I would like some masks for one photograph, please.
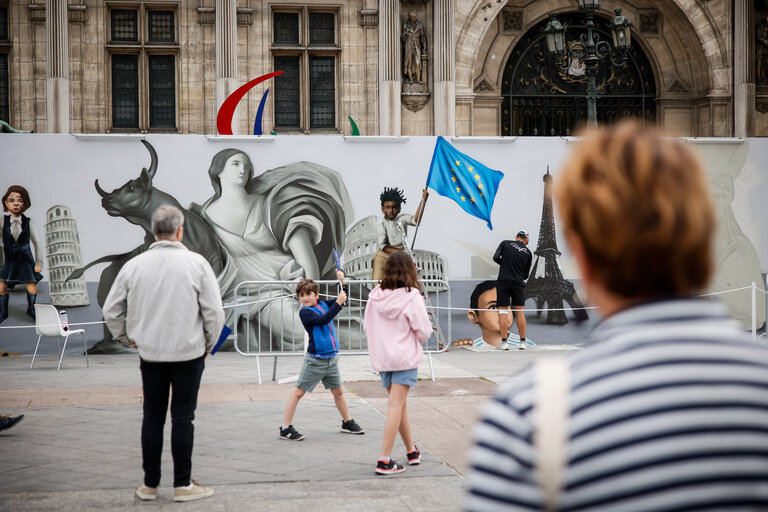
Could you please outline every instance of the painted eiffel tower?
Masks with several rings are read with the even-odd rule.
[[[546,323],[562,325],[569,322],[565,312],[557,309],[562,309],[564,302],[573,308],[582,308],[583,305],[578,296],[572,283],[564,278],[558,264],[557,257],[561,254],[557,246],[552,201],[552,177],[547,166],[547,173],[542,177],[545,184],[542,214],[537,247],[534,253],[536,257],[525,290],[525,299],[530,298],[534,300],[538,310],[546,307],[550,309],[547,313]],[[574,313],[576,320],[585,320],[589,317],[584,309],[575,309]],[[541,311],[537,311],[537,316],[541,317]]]

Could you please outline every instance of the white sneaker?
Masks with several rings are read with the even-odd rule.
[[[525,350],[528,348],[527,343],[526,341],[521,341],[518,348],[520,350]]]
[[[136,489],[135,494],[139,499],[147,501],[156,500],[158,493],[158,488],[156,487],[152,488],[145,485],[143,485]]]
[[[502,342],[495,348],[498,350],[506,351],[510,350],[510,346],[508,342]]]
[[[214,492],[212,488],[201,486],[193,480],[190,480],[190,485],[183,487],[175,487],[173,500],[177,502],[191,501],[208,497],[213,496]]]

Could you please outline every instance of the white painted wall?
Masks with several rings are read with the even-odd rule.
[[[355,221],[373,214],[380,216],[379,194],[385,186],[403,187],[409,200],[403,211],[414,212],[428,173],[435,137],[385,138],[322,136],[277,136],[272,139],[214,138],[198,135],[146,135],[146,139],[154,146],[160,159],[154,186],[174,196],[184,206],[205,201],[213,192],[206,172],[214,153],[232,146],[250,155],[257,173],[304,159],[332,168],[342,175],[353,203]],[[142,242],[143,230],[121,218],[108,217],[92,184],[96,178],[107,192],[138,176],[141,168],[150,166],[150,156],[139,140],[105,136],[80,138],[65,134],[3,134],[0,138],[0,189],[16,183],[29,189],[33,206],[28,212],[42,237],[47,208],[57,203],[69,206],[78,224],[84,263],[106,255],[129,251]],[[524,228],[531,232],[531,245],[535,247],[541,215],[544,175],[548,164],[555,177],[570,148],[569,141],[559,138],[526,138],[513,139],[449,138],[456,148],[492,168],[505,172],[492,214],[493,232],[481,220],[470,216],[450,200],[432,192],[415,246],[440,253],[447,259],[449,279],[471,277],[471,255],[490,255],[502,239],[513,237],[516,231]],[[720,202],[729,200],[721,191],[723,180],[734,184],[734,198],[730,208],[742,233],[721,235],[738,238],[740,245],[736,278],[726,260],[717,271],[727,276],[719,282],[736,284],[744,280],[760,280],[760,273],[768,270],[768,139],[732,140],[693,139],[689,142],[700,152]],[[558,237],[565,277],[578,278],[561,236]],[[88,270],[87,281],[97,281],[103,265]],[[728,211],[728,204],[721,204],[721,211]]]

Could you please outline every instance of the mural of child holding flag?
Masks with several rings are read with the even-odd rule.
[[[401,213],[402,204],[407,201],[402,190],[386,187],[380,195],[381,208],[384,218],[378,229],[378,245],[379,249],[372,263],[373,279],[379,281],[384,277],[384,267],[390,255],[404,249],[403,237],[406,233],[407,225],[418,226],[423,216],[424,205],[429,194],[425,187],[422,193],[422,199],[414,215]],[[397,225],[402,224],[402,232]]]

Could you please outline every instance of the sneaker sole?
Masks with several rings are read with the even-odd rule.
[[[157,496],[157,494],[151,494],[153,495],[147,494],[141,493],[141,492],[137,490],[135,494],[138,498],[144,501],[152,501],[156,500]]]
[[[408,464],[411,465],[416,465],[420,464],[421,460],[421,458],[417,459],[408,461]]]
[[[382,475],[386,476],[387,475],[391,475],[401,473],[405,471],[405,468],[400,469],[396,470],[381,470],[377,468],[375,471],[377,475]]]
[[[174,496],[173,499],[174,502],[181,502],[192,501],[206,498],[210,497],[214,495],[214,490],[210,488],[210,491],[205,493],[199,494],[179,496]]]
[[[340,429],[340,432],[356,435],[361,435],[365,433],[365,431],[363,430],[359,431],[355,431],[344,429]]]
[[[305,436],[302,435],[301,437],[297,438],[291,438],[283,436],[279,436],[280,439],[288,441],[301,441],[305,439]]]

